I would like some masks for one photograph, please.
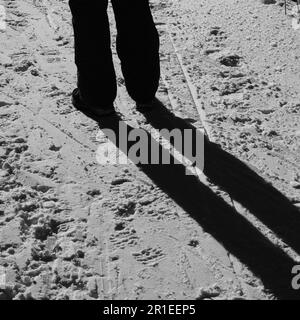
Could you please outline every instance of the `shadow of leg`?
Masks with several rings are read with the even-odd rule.
[[[247,165],[227,152],[223,150],[217,145],[208,141],[204,136],[204,174],[209,178],[211,182],[225,190],[232,198],[240,203],[281,238],[298,253],[300,254],[300,217],[298,209],[283,195],[276,189],[272,185],[268,183]],[[151,112],[145,115],[148,122],[155,128],[159,130],[166,128],[169,130],[178,129],[182,131],[190,129],[194,132],[194,136],[201,133],[192,125],[170,113],[162,104],[161,109],[156,112]],[[194,144],[192,148],[196,150],[195,139],[190,142]]]

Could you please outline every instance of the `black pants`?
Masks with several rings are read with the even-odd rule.
[[[117,87],[115,73],[112,58],[109,24],[107,12],[108,0],[69,0],[70,9],[72,13],[75,43],[75,61],[78,72],[78,85],[83,101],[88,104],[99,105],[110,105],[116,99]],[[117,52],[120,59],[127,90],[131,97],[136,101],[143,103],[153,99],[157,90],[160,76],[159,55],[159,37],[151,13],[148,0],[111,0],[113,6],[117,27]]]

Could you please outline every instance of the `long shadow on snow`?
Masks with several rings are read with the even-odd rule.
[[[172,161],[170,165],[156,164],[139,164],[138,166],[150,179],[198,222],[204,230],[209,233],[217,240],[232,254],[249,267],[252,272],[261,279],[265,287],[280,299],[299,299],[299,293],[291,288],[291,282],[292,277],[291,270],[296,263],[279,248],[275,246],[266,238],[247,220],[221,198],[217,196],[194,176],[186,175],[186,169],[183,165],[175,164],[175,159],[171,156]],[[299,225],[298,212],[283,195],[266,182],[242,162],[212,143],[205,139],[205,173],[213,183],[220,186],[278,234],[298,252],[300,243],[297,231]],[[166,128],[170,130],[176,128],[181,130],[192,129],[196,135],[200,133],[196,128],[170,113],[162,105],[161,110],[149,112],[146,116],[151,125],[158,129]],[[123,121],[119,115],[100,119],[99,129],[111,129],[119,136],[119,123]],[[125,155],[135,142],[128,142],[127,147],[117,141],[112,141]],[[148,141],[148,157],[151,158],[151,152],[150,145],[158,144],[147,131]],[[123,122],[128,134],[135,129]],[[161,148],[161,153],[167,153],[165,149]]]

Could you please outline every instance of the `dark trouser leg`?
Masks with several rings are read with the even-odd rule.
[[[160,74],[159,53],[159,37],[151,13],[149,5],[149,0],[112,0],[118,30],[117,43],[117,49],[119,57],[121,61],[122,70],[125,80],[128,92],[134,100],[142,103],[147,102],[153,99],[158,87]]]
[[[83,101],[88,105],[104,107],[112,104],[116,96],[117,87],[111,52],[109,24],[107,13],[108,0],[70,0],[69,3],[73,18],[73,22],[75,46],[75,62],[77,66],[78,74],[78,87]]]

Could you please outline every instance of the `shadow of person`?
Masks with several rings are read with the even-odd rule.
[[[245,218],[223,200],[215,194],[194,175],[187,175],[185,166],[177,163],[171,154],[171,164],[151,164],[151,149],[158,143],[148,132],[144,130],[148,138],[148,162],[136,164],[140,170],[150,178],[154,183],[180,206],[196,221],[200,224],[204,231],[210,234],[223,245],[226,250],[235,256],[251,270],[254,274],[260,278],[266,289],[280,299],[299,299],[299,295],[291,286],[292,276],[291,271],[295,264],[293,260],[279,248],[275,246],[266,238]],[[288,202],[277,191],[272,194],[273,189],[242,163],[212,144],[205,140],[205,172],[213,182],[230,191],[230,194],[245,204],[254,209],[256,214],[265,213],[259,206],[246,199],[250,192],[250,199],[253,199],[255,193],[260,193],[266,190],[265,197],[266,202],[272,201],[274,193],[279,199],[280,205],[285,207],[288,212],[292,215],[292,209]],[[129,151],[134,145],[135,141],[129,141],[128,136],[135,129],[124,122],[119,116],[117,115],[101,119],[98,124],[102,131],[109,129],[115,133],[116,139],[111,140],[122,153],[130,155]],[[154,112],[145,115],[149,122],[156,128],[186,128],[191,126],[181,119],[175,117],[167,112]],[[120,130],[120,124],[126,128],[127,144],[121,143],[119,138]],[[169,152],[163,148],[159,148],[162,154]],[[275,212],[275,219],[279,220],[278,211]],[[260,194],[255,200],[265,198]],[[250,180],[250,191],[246,188]],[[282,218],[281,222],[290,223]],[[232,181],[237,177],[238,181]],[[226,179],[231,180],[226,183]]]

